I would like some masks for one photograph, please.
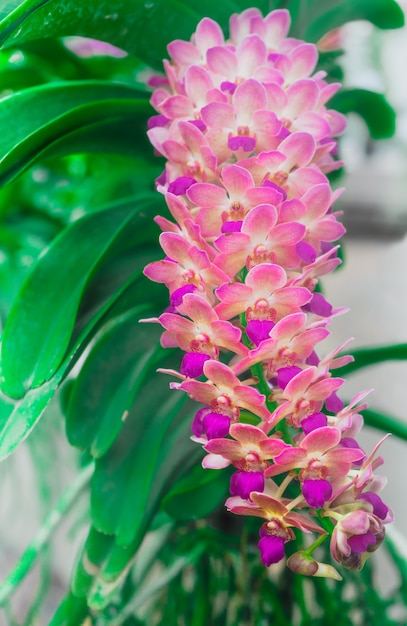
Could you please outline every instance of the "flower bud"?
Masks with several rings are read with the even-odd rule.
[[[287,566],[295,573],[298,573],[307,576],[311,576],[329,578],[340,581],[342,580],[342,578],[335,568],[328,564],[319,562],[315,560],[304,552],[297,552],[290,556],[287,562]]]

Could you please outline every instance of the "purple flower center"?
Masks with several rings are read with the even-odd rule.
[[[347,542],[353,552],[360,553],[366,552],[369,545],[376,543],[376,536],[372,532],[368,531],[369,532],[359,535],[355,535],[348,538]]]
[[[190,120],[189,123],[190,123],[196,127],[202,132],[206,132],[205,131],[207,127],[203,120],[197,120],[193,119],[195,120]]]
[[[268,187],[272,188],[282,194],[282,201],[285,201],[287,198],[287,194],[282,187],[281,187],[272,181],[266,179],[262,184],[263,187]]]
[[[182,304],[183,296],[188,293],[193,293],[197,289],[193,284],[187,284],[175,290],[170,296],[170,304],[174,309]]]
[[[237,85],[235,83],[228,81],[223,81],[220,85],[220,89],[225,92],[226,91],[230,92],[232,95],[236,89]]]
[[[340,443],[342,447],[356,449],[360,449],[362,453],[363,452],[364,452],[360,447],[358,443],[354,438],[349,437],[346,437],[342,438]],[[366,458],[366,454],[364,454],[361,458],[356,461],[353,461],[353,465],[357,467],[362,465],[364,461]]]
[[[267,567],[282,560],[284,557],[284,546],[285,540],[283,537],[275,535],[264,535],[258,543],[258,547],[260,551],[261,559],[263,564]]]
[[[171,182],[168,186],[168,192],[172,193],[177,196],[185,194],[189,187],[190,187],[197,182],[194,178],[186,176],[181,176]]]
[[[147,124],[149,130],[150,129],[157,127],[162,127],[166,125],[170,120],[170,119],[163,115],[155,115],[150,117]]]
[[[246,333],[249,339],[257,346],[264,340],[269,339],[269,334],[272,329],[276,324],[270,320],[250,320],[247,325],[246,329]]]
[[[277,384],[281,389],[285,389],[285,388],[292,378],[302,371],[301,367],[295,366],[289,366],[287,367],[279,368],[277,371]]]
[[[181,363],[180,372],[181,374],[190,378],[195,378],[199,377],[203,375],[203,367],[205,362],[211,358],[210,356],[204,353],[186,353],[183,358]]]
[[[231,476],[230,485],[230,493],[234,496],[239,496],[244,499],[249,499],[250,493],[254,491],[263,492],[264,490],[264,478],[263,473],[258,471],[252,472],[238,471]]]
[[[221,231],[222,233],[227,234],[236,232],[240,232],[243,222],[242,220],[238,220],[234,221],[227,221],[222,224]]]
[[[324,317],[328,317],[332,315],[332,306],[329,304],[321,293],[315,292],[312,297],[311,301],[303,306],[301,310],[308,312],[308,311],[320,316]]]
[[[334,414],[335,414],[342,410],[344,406],[344,405],[343,401],[339,398],[335,392],[332,392],[330,396],[325,400],[325,406],[328,411]]]
[[[256,143],[256,139],[250,136],[238,135],[239,136],[230,137],[228,140],[228,148],[232,151],[238,151],[241,147],[244,152],[251,152],[254,150]]]
[[[359,495],[359,500],[363,500],[369,503],[373,506],[373,514],[383,520],[386,518],[388,512],[388,508],[377,494],[373,492],[367,492]]]
[[[322,479],[306,479],[303,484],[302,491],[304,497],[308,505],[314,508],[321,508],[327,500],[329,500],[332,495],[332,487],[328,480]]]
[[[320,412],[316,412],[301,421],[301,426],[305,434],[307,434],[312,431],[318,428],[327,426],[327,416]]]
[[[306,358],[306,362],[308,365],[312,365],[316,366],[319,364],[320,360],[318,356],[314,350],[313,350],[310,355]]]
[[[208,440],[216,438],[222,438],[228,436],[231,421],[229,417],[225,415],[217,413],[210,412],[205,415],[203,419],[203,426],[207,436]]]
[[[315,260],[317,255],[316,252],[312,246],[303,241],[296,244],[296,251],[299,256],[303,260],[308,263],[313,263]]]

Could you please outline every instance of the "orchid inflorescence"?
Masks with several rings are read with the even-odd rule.
[[[144,273],[152,280],[166,285],[170,293],[170,307],[156,321],[165,329],[160,340],[164,347],[180,347],[185,353],[179,371],[165,370],[181,380],[170,384],[201,404],[192,423],[193,438],[207,451],[202,465],[213,470],[233,466],[227,509],[236,514],[263,518],[258,546],[265,566],[282,561],[286,543],[295,538],[294,528],[319,535],[312,544],[288,558],[288,567],[303,574],[341,578],[333,566],[316,561],[311,553],[329,534],[332,559],[352,569],[361,569],[368,555],[378,548],[384,537],[384,526],[393,516],[378,494],[386,480],[373,472],[383,461],[376,451],[367,456],[354,439],[362,426],[365,392],[361,392],[346,407],[337,394],[345,381],[331,373],[353,359],[339,354],[343,346],[321,360],[314,347],[329,335],[328,324],[345,309],[334,309],[319,291],[319,277],[333,271],[340,263],[336,242],[345,230],[331,206],[343,190],[332,190],[326,174],[340,167],[335,138],[346,128],[343,115],[324,106],[341,85],[326,83],[324,71],[314,72],[319,57],[316,45],[287,37],[291,19],[287,10],[274,10],[265,17],[254,7],[230,18],[230,39],[226,41],[219,25],[207,17],[200,22],[190,42],[177,40],[167,46],[172,61],[164,61],[165,75],[152,77],[152,103],[158,114],[149,119],[149,138],[158,153],[167,159],[165,171],[156,182],[176,223],[162,217],[155,218],[162,231],[159,242],[167,258],[148,264]]]

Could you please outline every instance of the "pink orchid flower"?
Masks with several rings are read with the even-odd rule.
[[[166,284],[171,293],[180,287],[186,284],[194,285],[198,290],[206,294],[209,299],[213,298],[213,288],[224,283],[228,280],[227,275],[210,261],[207,254],[196,246],[192,245],[181,236],[170,232],[160,234],[160,244],[169,259],[149,263],[144,270],[144,274],[153,281]]]
[[[207,382],[202,382],[190,380],[183,381],[182,383],[170,383],[171,388],[183,390],[193,399],[211,407],[216,412],[225,413],[235,419],[239,417],[240,412],[240,408],[245,409],[264,420],[270,418],[270,413],[265,405],[265,397],[252,387],[243,385],[228,366],[215,360],[209,360],[204,363],[203,371],[208,380]]]
[[[329,478],[339,476],[346,476],[350,470],[351,464],[365,455],[360,449],[355,449],[340,447],[341,433],[338,429],[329,427],[320,427],[307,434],[299,446],[285,449],[274,459],[274,465],[265,470],[265,477],[275,476],[296,469],[301,469],[299,476],[304,497],[310,507],[320,508],[329,501],[333,493]]]
[[[276,374],[277,369],[303,362],[312,352],[316,344],[324,339],[329,335],[329,331],[321,325],[308,326],[306,313],[295,313],[285,317],[278,322],[269,333],[269,338],[262,341],[258,347],[250,351],[248,355],[236,364],[233,369],[237,375],[241,373],[256,363],[263,361],[267,363],[269,377]]]
[[[265,87],[259,82],[253,79],[248,79],[238,85],[233,95],[231,104],[212,102],[201,109],[201,118],[208,128],[206,137],[214,153],[222,164],[234,155],[242,155],[254,152],[258,153],[267,149],[273,144],[277,146],[279,142],[277,136],[282,126],[274,113],[267,108],[267,97]]]
[[[253,267],[248,273],[244,284],[239,283],[225,284],[216,290],[216,294],[221,302],[215,308],[221,319],[230,319],[245,311],[247,320],[256,319],[268,319],[275,322],[290,314],[300,312],[300,307],[310,301],[311,295],[308,290],[300,287],[287,287],[287,276],[283,268],[275,264],[264,263]]]
[[[186,352],[202,352],[209,355],[213,358],[219,358],[219,347],[245,356],[247,349],[240,341],[241,337],[241,331],[229,322],[220,321],[212,306],[200,296],[192,293],[184,296],[182,303],[182,313],[187,315],[190,319],[171,313],[163,313],[157,320],[168,332],[163,335],[161,342],[164,347],[174,345],[172,338],[174,336],[176,345]]]
[[[310,367],[301,371],[290,380],[283,390],[274,394],[276,401],[283,403],[274,411],[269,427],[274,427],[282,418],[289,418],[288,422],[296,428],[299,428],[303,419],[316,412],[320,411],[325,400],[345,383],[344,379],[338,378],[316,378],[317,372],[316,367]]]
[[[224,188],[214,184],[196,183],[187,190],[187,196],[191,203],[200,208],[196,212],[196,221],[200,226],[204,237],[215,237],[220,235],[223,222],[242,220],[253,207],[264,203],[279,204],[283,195],[273,189],[262,187],[256,187],[251,174],[245,169],[237,165],[227,165],[222,168],[222,183]]]

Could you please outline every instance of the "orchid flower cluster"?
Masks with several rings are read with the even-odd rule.
[[[359,412],[367,406],[363,401],[368,392],[359,393],[346,407],[337,394],[345,381],[331,373],[353,359],[339,354],[343,346],[321,359],[314,348],[328,336],[331,319],[345,309],[334,309],[319,291],[319,278],[339,265],[337,240],[345,231],[332,207],[342,190],[333,191],[326,175],[342,164],[336,159],[337,137],[346,128],[343,115],[325,106],[340,85],[325,82],[325,72],[315,71],[319,53],[316,46],[287,36],[291,20],[287,10],[274,10],[265,17],[254,7],[230,18],[230,39],[225,41],[220,25],[208,18],[201,20],[190,42],[175,40],[167,47],[172,61],[164,61],[165,76],[153,76],[152,103],[158,114],[150,118],[148,135],[156,151],[168,161],[157,183],[174,220],[155,218],[162,231],[160,242],[166,258],[146,265],[145,274],[152,280],[166,285],[170,293],[170,307],[159,317],[151,320],[163,326],[162,345],[185,351],[179,371],[165,370],[179,379],[169,386],[183,391],[200,404],[192,424],[193,439],[207,452],[202,465],[213,470],[233,466],[227,508],[235,514],[263,518],[258,546],[265,567],[284,559],[286,544],[296,537],[293,529],[318,537],[288,559],[288,567],[303,574],[341,578],[333,567],[314,559],[312,552],[329,535],[332,559],[352,569],[361,569],[367,557],[380,546],[392,514],[378,494],[386,479],[373,473],[383,461],[374,451],[368,456],[354,439],[364,422]]]

